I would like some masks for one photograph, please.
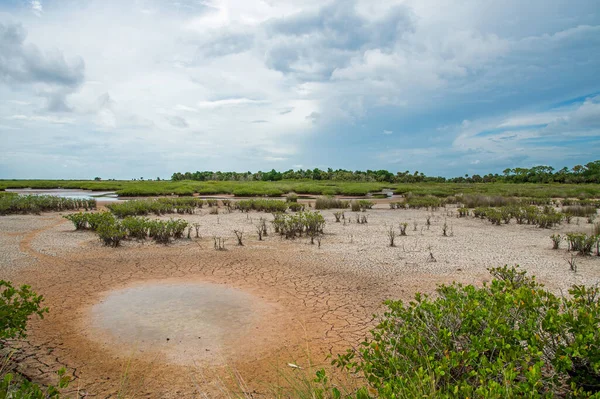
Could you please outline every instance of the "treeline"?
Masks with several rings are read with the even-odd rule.
[[[203,171],[179,173],[175,173],[171,176],[172,181],[192,180],[197,181],[269,181],[292,180],[317,180],[372,182],[407,183],[435,182],[440,183],[446,182],[457,183],[492,183],[496,182],[513,183],[564,183],[569,184],[592,183],[600,183],[600,159],[583,165],[576,165],[570,169],[565,167],[557,171],[551,166],[537,166],[530,168],[523,168],[505,169],[502,174],[472,175],[450,178],[427,176],[417,171],[413,173],[407,171],[394,174],[386,170],[351,171],[340,169],[334,170],[330,168],[326,170],[314,169],[308,169],[290,170],[283,172],[272,170],[268,172],[221,172]]]

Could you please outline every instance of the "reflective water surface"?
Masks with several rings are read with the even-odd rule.
[[[79,199],[95,199],[99,201],[119,201],[118,197],[114,191],[98,192],[97,191],[73,189],[8,189],[5,191],[17,193],[21,195],[50,195],[64,198]]]

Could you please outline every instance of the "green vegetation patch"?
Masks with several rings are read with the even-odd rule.
[[[554,296],[535,280],[516,268],[503,267],[489,270],[494,278],[492,282],[479,287],[455,283],[438,287],[435,297],[418,294],[408,305],[400,301],[386,301],[388,309],[369,338],[362,343],[357,350],[351,350],[337,358],[333,363],[349,371],[363,375],[370,389],[360,389],[355,397],[366,397],[365,392],[376,392],[376,398],[511,398],[518,397],[541,398],[568,397],[583,398],[600,392],[600,308],[598,287],[575,286],[570,290],[571,298]]]
[[[60,197],[45,195],[11,195],[14,193],[1,193],[0,198],[0,215],[17,214],[39,214],[45,212],[75,210],[83,209],[88,210],[96,209],[96,200],[62,198]]]

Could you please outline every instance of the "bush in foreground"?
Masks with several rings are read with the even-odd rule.
[[[18,288],[14,287],[11,282],[0,280],[0,348],[4,347],[2,340],[17,338],[22,338],[26,336],[27,323],[30,317],[36,315],[41,318],[48,312],[47,308],[42,307],[43,297],[33,292],[29,286],[25,285]],[[41,387],[13,373],[7,373],[0,377],[0,398],[31,399],[59,398],[59,388],[65,388],[71,379],[65,375],[65,370],[61,368],[58,372],[58,386]],[[1,371],[6,364],[2,364]]]
[[[4,280],[0,280],[0,340],[15,338],[22,338],[26,336],[26,324],[31,316],[36,315],[43,319],[44,314],[49,310],[40,306],[44,298],[32,291],[30,286],[24,285],[18,288],[14,287],[10,282]],[[0,341],[0,347],[2,346]]]
[[[532,278],[515,268],[504,267],[490,270],[494,280],[480,288],[470,285],[466,286],[456,283],[438,287],[436,299],[418,293],[412,302],[405,304],[400,301],[387,301],[388,310],[378,325],[357,351],[352,350],[338,357],[333,363],[353,372],[363,374],[371,389],[377,392],[377,397],[388,398],[413,397],[466,398],[495,398],[518,397],[542,398],[563,397],[589,397],[600,393],[600,321],[599,288],[575,286],[570,290],[571,298],[558,297],[547,291]]]

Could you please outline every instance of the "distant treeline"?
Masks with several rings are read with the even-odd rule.
[[[407,183],[434,182],[441,183],[445,182],[456,183],[491,183],[495,182],[514,183],[564,183],[569,184],[592,183],[600,183],[600,159],[583,165],[576,165],[570,169],[565,167],[557,171],[551,166],[537,166],[530,168],[522,168],[506,169],[500,174],[489,174],[482,176],[477,174],[451,178],[427,176],[417,171],[413,173],[407,171],[394,174],[386,170],[351,171],[340,169],[334,170],[330,168],[326,170],[314,169],[308,169],[290,170],[283,172],[272,170],[268,172],[212,172],[213,171],[175,173],[171,177],[172,181],[192,180],[197,181],[269,181],[292,180],[318,180],[372,182]]]

